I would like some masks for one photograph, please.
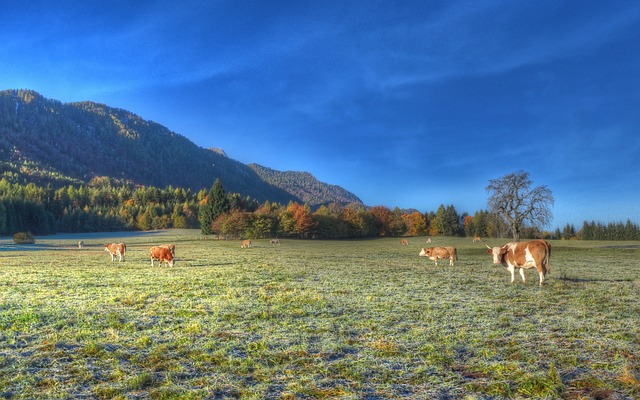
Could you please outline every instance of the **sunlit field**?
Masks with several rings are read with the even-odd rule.
[[[494,266],[483,243],[473,243],[470,238],[434,238],[432,245],[454,245],[460,257],[453,268],[442,260],[436,268],[431,260],[417,256],[426,238],[409,238],[409,245],[401,245],[399,238],[353,241],[304,241],[281,239],[281,246],[270,245],[269,240],[254,240],[251,249],[240,249],[240,241],[203,240],[197,231],[167,231],[151,233],[38,237],[35,245],[16,246],[7,237],[0,241],[0,398],[117,398],[188,399],[219,398],[482,399],[505,398],[627,399],[640,398],[640,242],[552,241],[551,273],[541,288],[536,271],[526,270],[527,282],[509,283],[510,275],[502,266]],[[150,266],[148,247],[164,243],[176,243],[176,262],[174,268]],[[128,244],[125,263],[112,262],[101,244],[113,241]],[[488,245],[501,245],[507,240],[487,240]],[[78,250],[76,242],[84,239],[87,248]]]

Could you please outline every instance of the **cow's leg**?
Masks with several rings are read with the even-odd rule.
[[[522,278],[523,282],[526,282],[525,274],[524,272],[524,268],[520,268],[519,271],[520,274]]]
[[[151,258],[151,266],[154,267],[154,260],[155,259]]]
[[[115,255],[112,253],[110,253],[111,257],[111,260],[112,262],[115,261]]]
[[[541,271],[539,271],[540,281],[539,285],[543,285],[545,279],[544,277],[544,273]]]
[[[514,274],[515,270],[513,266],[509,266],[508,269],[509,273],[510,271],[511,277],[511,281],[509,282],[513,283],[514,281]]]

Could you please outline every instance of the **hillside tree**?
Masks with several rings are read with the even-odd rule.
[[[490,210],[500,215],[508,222],[514,241],[519,241],[523,228],[527,222],[536,227],[541,228],[549,225],[552,219],[552,213],[550,208],[554,205],[554,199],[551,190],[545,185],[531,188],[532,183],[528,172],[521,170],[491,181],[486,190],[490,195],[488,202]]]

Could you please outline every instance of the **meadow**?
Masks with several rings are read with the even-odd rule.
[[[527,283],[509,283],[510,275],[502,266],[494,266],[483,243],[472,243],[471,239],[435,237],[432,245],[456,245],[460,258],[453,267],[417,256],[426,238],[409,238],[409,246],[401,246],[399,238],[350,241],[309,241],[281,239],[281,246],[270,245],[268,240],[253,240],[253,247],[241,250],[239,241],[204,240],[197,231],[173,230],[148,233],[38,237],[36,245],[14,246],[7,237],[0,241],[0,398],[25,399],[43,398],[200,399],[214,398],[271,399],[343,398],[348,399],[499,399],[503,398],[640,399],[640,242],[552,241],[551,274],[540,288],[536,271],[526,270]],[[173,268],[149,266],[148,247],[162,243],[176,243],[176,263]],[[124,241],[128,247],[125,263],[112,262],[101,244]],[[488,245],[501,245],[508,240],[488,239]],[[74,246],[80,238],[86,242],[85,250]]]

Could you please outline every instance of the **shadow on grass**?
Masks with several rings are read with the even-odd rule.
[[[0,252],[5,251],[35,251],[56,249],[60,249],[60,247],[55,245],[45,244],[0,244]]]
[[[620,278],[616,279],[608,278],[582,278],[574,277],[562,276],[555,279],[562,281],[581,283],[590,282],[631,282],[634,280],[630,278]]]

